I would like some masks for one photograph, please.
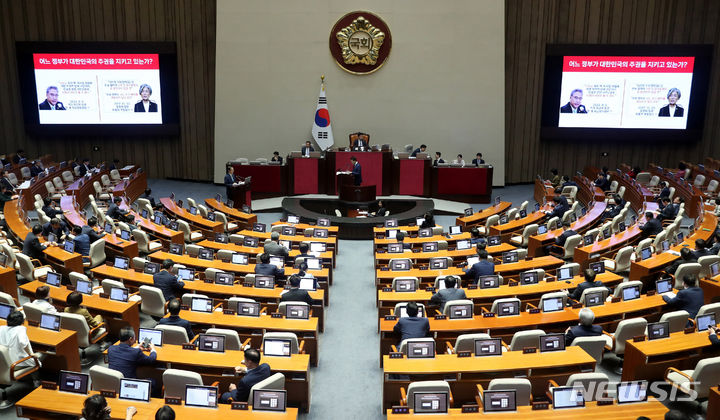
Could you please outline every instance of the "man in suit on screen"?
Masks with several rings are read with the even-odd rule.
[[[66,110],[62,102],[58,102],[58,88],[55,86],[49,86],[46,90],[46,100],[39,104],[39,110]]]
[[[565,105],[560,108],[560,113],[587,113],[585,106],[581,104],[583,96],[583,91],[580,89],[574,89],[571,93],[569,102]]]
[[[354,156],[351,157],[352,167],[352,173],[354,181],[354,185],[358,186],[361,185],[362,181],[361,166],[357,160],[358,159]]]

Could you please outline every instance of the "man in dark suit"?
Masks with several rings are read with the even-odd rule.
[[[116,158],[114,158],[108,169],[110,171],[115,170],[119,170],[121,169],[120,160]]]
[[[669,197],[670,193],[670,190],[667,182],[664,181],[660,182],[659,187],[661,188],[660,193],[654,198],[658,201],[662,202],[663,197],[664,198]]]
[[[617,194],[613,194],[613,200],[615,204],[609,206],[609,207],[603,214],[603,219],[611,219],[620,214],[625,204],[625,200]]]
[[[477,284],[479,277],[487,275],[494,275],[494,263],[488,259],[488,252],[484,249],[478,247],[476,251],[480,261],[476,263],[469,269],[467,267],[463,267],[463,271],[467,274],[469,278],[473,278],[473,284]]]
[[[125,222],[130,222],[132,217],[127,210],[122,209],[119,207],[122,201],[120,196],[114,196],[112,202],[108,207],[106,214],[109,217],[113,219]],[[135,229],[132,225],[130,229]]]
[[[89,256],[90,248],[91,243],[88,235],[82,233],[82,227],[78,226],[73,227],[74,240],[75,248],[75,252],[79,253],[84,256]]]
[[[441,152],[436,152],[435,155],[435,159],[433,162],[433,166],[437,167],[439,163],[440,164],[444,164],[445,162],[441,157]]]
[[[33,161],[31,167],[30,165],[31,176],[34,177],[43,172],[43,170],[40,166],[38,162],[39,161]]]
[[[8,171],[3,169],[2,172],[2,178],[0,178],[0,187],[14,191],[15,189],[14,185],[11,183],[8,177],[9,172]]]
[[[168,302],[167,308],[169,315],[168,317],[161,318],[158,323],[158,325],[167,325],[178,326],[185,329],[189,340],[192,340],[194,336],[191,326],[190,322],[179,317],[179,315],[181,308],[181,303],[180,299],[174,298]]]
[[[309,251],[310,247],[308,243],[304,243],[300,243],[299,248],[299,256],[298,254],[295,258],[296,261],[299,258],[311,258],[315,256],[309,254]]]
[[[681,258],[674,261],[671,265],[667,267],[665,271],[670,274],[675,274],[680,265],[688,263],[697,263],[697,259],[694,252],[687,247],[683,247],[680,252]]]
[[[137,378],[137,366],[151,365],[155,363],[157,354],[154,346],[152,342],[149,343],[149,355],[146,355],[140,347],[133,347],[136,341],[134,329],[130,326],[126,326],[121,328],[119,335],[119,344],[111,346],[107,349],[108,368],[121,372],[125,378]]]
[[[54,234],[58,241],[64,237],[70,231],[66,223],[56,218],[53,218],[47,223],[43,225],[42,235],[47,238],[50,233]]]
[[[660,108],[658,116],[661,117],[684,117],[684,109],[679,105],[677,103],[681,96],[680,90],[676,88],[671,88],[668,92],[667,97],[669,104],[661,108]]]
[[[404,241],[405,235],[402,231],[397,231],[395,240],[396,238],[397,243],[402,244],[402,248],[404,252],[406,250],[411,250],[413,244],[409,243],[405,243]]]
[[[456,288],[458,278],[451,275],[445,277],[444,281],[445,289],[440,290],[431,297],[430,302],[431,305],[439,305],[440,312],[444,311],[445,305],[448,301],[463,299],[466,299],[466,295],[464,289],[460,288]]]
[[[293,275],[289,277],[289,282],[292,288],[281,295],[280,302],[289,302],[294,301],[305,302],[309,305],[313,305],[314,301],[306,290],[299,289],[301,278],[299,275]]]
[[[411,302],[407,304],[406,311],[408,316],[399,318],[393,329],[393,331],[401,336],[400,341],[401,342],[406,339],[427,337],[429,335],[430,329],[428,318],[422,317],[418,317],[419,308],[416,302]]]
[[[241,366],[234,367],[237,374],[244,374],[237,385],[233,384],[229,385],[228,392],[223,393],[218,402],[225,403],[229,403],[231,398],[235,402],[244,402],[248,401],[251,388],[255,385],[271,376],[271,371],[270,366],[266,363],[260,364],[261,356],[258,350],[250,348],[244,351],[244,360]]]
[[[563,222],[562,227],[563,231],[561,235],[555,238],[555,245],[560,246],[560,247],[564,246],[568,238],[578,233],[571,229],[571,224],[568,222]]]
[[[62,102],[58,102],[58,88],[55,86],[49,86],[46,90],[46,100],[42,102],[38,105],[39,110],[66,110]]]
[[[472,160],[472,165],[477,167],[478,166],[485,163],[484,159],[482,157],[482,153],[477,153],[476,156],[476,158]]]
[[[184,287],[184,282],[180,280],[176,276],[169,272],[174,263],[171,259],[165,259],[162,263],[162,269],[153,275],[153,285],[161,290],[166,301],[168,301],[176,297],[181,295]]]
[[[357,139],[353,142],[352,148],[355,149],[368,149],[369,147],[369,143],[365,140],[364,135],[358,135]]]
[[[713,348],[720,348],[720,339],[718,338],[718,334],[720,334],[720,329],[717,327],[713,326],[709,326],[708,330],[709,332],[709,337],[711,344]]]
[[[283,158],[280,156],[278,151],[276,151],[272,153],[274,154],[273,155],[271,159],[271,162],[278,162],[279,166],[283,164]]]
[[[673,299],[666,295],[662,296],[663,300],[674,310],[684,310],[688,312],[690,319],[695,319],[700,308],[704,303],[703,290],[697,286],[697,282],[695,276],[691,275],[687,275],[683,277],[683,289],[679,290],[676,296]]]
[[[569,102],[565,105],[560,108],[560,113],[587,113],[585,106],[581,104],[583,97],[583,91],[580,89],[574,89],[571,93]]]
[[[556,195],[558,196],[553,197],[554,207],[553,211],[549,215],[548,217],[551,218],[555,217],[562,218],[565,212],[569,210],[569,205],[566,197],[560,195]]]
[[[314,152],[315,150],[311,144],[311,142],[310,141],[306,141],[305,146],[304,145],[301,149],[301,155],[305,157],[309,157],[310,156],[310,152]]]
[[[236,184],[234,173],[234,168],[231,164],[226,167],[226,174],[224,178],[224,184],[226,188],[226,197],[230,198],[232,195],[232,189]]]
[[[260,262],[255,265],[255,274],[273,276],[276,280],[284,276],[284,268],[279,268],[272,264],[270,264],[270,254],[264,252],[259,256]]]
[[[653,235],[657,235],[659,233],[663,230],[661,222],[658,218],[655,218],[653,213],[648,211],[645,215],[646,219],[646,223],[641,227],[641,239],[647,238]]]
[[[590,269],[586,269],[583,271],[584,277],[584,281],[577,286],[573,292],[569,294],[569,297],[577,302],[582,297],[582,293],[587,289],[595,287],[604,287],[603,282],[595,280],[596,274],[594,270]]]
[[[158,112],[158,108],[157,104],[149,99],[152,92],[152,88],[147,84],[142,84],[139,88],[139,93],[141,97],[141,101],[135,104],[134,108],[134,112]]]
[[[84,158],[80,166],[79,173],[80,171],[80,176],[84,176],[93,168],[90,164],[90,160],[88,158]]]
[[[425,153],[427,146],[424,144],[422,144],[419,148],[415,149],[411,154],[411,157],[416,157],[418,153]]]
[[[43,205],[42,209],[46,216],[47,216],[52,219],[63,215],[63,213],[61,210],[57,210],[54,206],[54,202],[49,198],[47,197],[43,199]]]
[[[82,227],[82,233],[87,235],[91,244],[98,240],[103,238],[103,237],[107,233],[103,232],[99,234],[94,230],[97,225],[97,219],[94,215],[87,220],[87,225]]]
[[[32,259],[44,260],[43,256],[43,252],[47,247],[39,242],[38,236],[42,233],[42,227],[40,224],[36,224],[32,227],[32,231],[28,233],[24,241],[23,246],[22,253],[26,255]]]
[[[670,202],[670,198],[662,198],[660,207],[661,211],[659,216],[661,220],[671,220],[676,217],[679,210],[679,205]]]
[[[141,198],[145,199],[149,201],[150,205],[153,209],[159,208],[159,206],[151,195],[152,192],[150,188],[146,188]]]
[[[707,244],[705,240],[701,238],[699,238],[695,240],[695,250],[693,250],[693,253],[696,259],[700,259],[701,257],[713,255],[707,247]]]
[[[361,166],[357,160],[358,159],[354,156],[351,157],[352,167],[352,174],[354,181],[354,185],[358,186],[361,185],[362,181],[362,170]]]
[[[26,159],[25,152],[23,149],[18,149],[12,159],[12,162],[15,164],[19,164],[22,159]]]
[[[582,308],[579,312],[579,323],[577,326],[567,327],[565,334],[565,338],[566,346],[569,346],[575,338],[582,337],[600,336],[603,330],[601,325],[593,325],[595,316],[592,310],[588,308]]]

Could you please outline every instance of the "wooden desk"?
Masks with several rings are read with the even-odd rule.
[[[147,175],[145,171],[138,171],[140,170],[134,172],[133,180],[124,180],[113,187],[112,196],[125,196],[132,202],[141,196],[147,188]]]
[[[708,399],[708,403],[706,417],[708,419],[715,419],[720,418],[720,387],[716,386],[710,388]]]
[[[65,393],[54,390],[37,388],[15,404],[18,417],[24,417],[32,419],[47,419],[49,413],[80,417],[84,401],[88,395]],[[249,419],[267,420],[296,419],[298,412],[297,408],[288,407],[285,413],[276,413],[264,411],[255,411],[251,408],[247,411],[238,412],[231,410],[229,404],[219,404],[217,409],[200,408],[184,406],[172,406],[177,419],[201,418],[206,419],[225,419],[237,416]],[[111,398],[106,398],[108,405],[111,409],[111,419],[124,420],[127,407],[132,406],[136,407],[138,411],[133,418],[138,419],[153,419],[157,410],[165,404],[163,399],[152,398],[149,403]],[[91,391],[89,395],[98,394],[99,392]]]
[[[385,234],[388,229],[395,229],[406,232],[416,234],[421,228],[417,225],[403,225],[395,228],[388,228],[383,226],[379,227],[377,226],[373,227],[373,233],[376,235]],[[435,227],[439,227],[442,228],[442,226],[436,224]]]
[[[427,242],[432,242],[445,241],[449,243],[459,240],[470,239],[471,236],[469,232],[463,232],[456,235],[435,235],[428,237],[405,237],[404,243],[417,244],[421,244]],[[376,250],[378,246],[385,246],[392,243],[397,243],[397,239],[383,238],[376,238],[374,240],[374,249]]]
[[[203,218],[199,213],[195,215],[191,214],[188,210],[180,207],[168,197],[160,198],[160,201],[168,212],[178,218],[184,220],[189,223],[192,229],[201,231],[204,236],[209,239],[214,239],[215,233],[224,233],[224,227],[223,223],[216,221],[214,222]]]
[[[0,267],[0,291],[9,294],[17,301],[18,297],[17,288],[16,272],[13,268],[7,267]]]
[[[508,241],[514,235],[520,235],[527,225],[539,223],[545,219],[548,215],[543,211],[549,211],[553,208],[546,204],[540,211],[531,212],[525,217],[518,219],[509,221],[508,223],[494,225],[490,227],[490,231],[489,235],[493,236],[494,235],[500,236],[504,242]]]
[[[186,310],[181,310],[180,317],[189,321],[193,324],[238,330],[242,340],[252,338],[254,348],[260,348],[262,341],[262,333],[266,331],[284,331],[296,333],[299,341],[305,340],[305,353],[310,355],[311,366],[317,366],[318,360],[318,319],[313,317],[307,320],[301,320],[278,318],[273,318],[267,314],[259,317],[248,317],[233,315],[226,315],[218,311],[207,313],[197,312]]]
[[[43,362],[43,367],[53,370],[70,370],[79,372],[81,368],[78,343],[75,331],[62,329],[58,332],[28,325],[26,320],[25,325],[27,329],[27,334],[35,352],[47,350],[50,350],[56,354],[48,354],[48,356]],[[0,325],[6,325],[6,320],[0,318]]]
[[[665,371],[668,367],[674,367],[680,370],[693,369],[699,360],[710,357],[720,355],[720,349],[712,349],[708,332],[696,332],[688,335],[683,332],[671,333],[670,338],[639,342],[633,342],[629,340],[626,344],[622,376],[622,381],[645,379],[651,381],[663,379]]]
[[[591,228],[599,223],[602,215],[605,211],[607,206],[605,202],[594,201],[593,207],[583,216],[571,224],[571,229],[576,232],[581,233]],[[544,233],[543,234],[530,236],[528,240],[528,255],[536,257],[544,254],[544,247],[555,243],[555,238],[559,237],[563,232],[562,228]]]
[[[464,250],[439,250],[435,252],[406,252],[400,253],[376,252],[375,257],[376,267],[381,264],[387,264],[391,259],[400,258],[409,258],[416,261],[423,260],[428,260],[432,258],[437,258],[448,257],[462,259],[465,257],[478,255],[475,246]],[[517,249],[516,247],[507,243],[503,243],[499,245],[486,247],[486,251],[491,255],[497,255]]]
[[[419,359],[390,359],[388,355],[383,356],[383,411],[399,401],[401,387],[407,388],[411,380],[407,379],[396,379],[389,375],[411,375],[413,381],[454,377],[449,382],[455,401],[473,401],[477,391],[476,384],[480,383],[486,387],[492,379],[500,377],[511,377],[521,375],[530,379],[535,396],[544,395],[548,380],[552,379],[559,383],[564,383],[570,374],[595,370],[596,360],[581,348],[576,346],[569,346],[565,351],[525,354],[521,351],[507,351],[500,356],[460,358],[453,354],[438,354],[435,358]]]
[[[704,299],[704,304],[710,304],[713,297],[720,296],[720,275],[719,275],[709,279],[700,279],[699,285],[703,291]]]
[[[618,404],[599,406],[593,401],[586,402],[586,406],[582,409],[532,410],[531,406],[519,406],[516,412],[500,412],[487,414],[486,416],[497,420],[523,420],[531,418],[535,420],[585,420],[603,418],[617,420],[635,420],[641,416],[647,417],[653,420],[662,420],[669,409],[653,397],[649,397],[647,402],[634,404]],[[463,414],[459,408],[451,408],[448,414],[433,414],[431,418],[441,420],[464,420],[475,419],[484,414]],[[392,414],[391,410],[387,410],[387,420],[401,420],[407,418],[408,414]],[[410,415],[414,414],[412,409]],[[417,415],[419,417],[428,415]]]
[[[253,224],[257,222],[257,216],[254,214],[242,212],[234,208],[229,207],[222,202],[215,199],[209,198],[205,200],[206,205],[215,210],[224,213],[229,220],[237,223],[241,229],[252,228]]]
[[[83,295],[83,301],[82,305],[95,314],[101,313],[109,328],[114,334],[119,332],[120,328],[126,325],[132,326],[137,335],[140,324],[139,315],[140,301],[135,301],[123,302],[112,300],[108,298],[101,298],[99,294]],[[60,312],[67,304],[67,297],[72,292],[65,287],[56,287],[37,280],[21,285],[20,288],[21,292],[26,296],[32,299],[35,293],[36,287],[47,285],[50,289],[50,296],[55,306],[60,308]],[[123,321],[122,322],[113,323],[113,318]]]
[[[157,347],[157,364],[154,369],[159,370],[159,377],[166,368],[174,368],[199,372],[203,377],[205,385],[218,381],[221,392],[227,389],[230,383],[237,384],[240,377],[234,374],[229,377],[228,372],[234,372],[234,367],[239,365],[244,357],[243,351],[227,350],[223,353],[210,352],[194,350],[185,350],[179,345],[171,345],[165,344],[161,347]],[[305,412],[309,411],[310,403],[309,370],[310,356],[306,354],[294,354],[290,357],[261,356],[261,363],[268,363],[273,373],[281,372],[285,375],[285,387],[287,391],[288,405],[299,408]]]
[[[298,232],[303,231],[306,229],[312,229],[319,228],[328,230],[329,236],[337,236],[339,230],[339,226],[318,226],[315,224],[302,223],[292,224],[286,221],[276,221],[271,224],[271,226],[290,226],[295,227]],[[252,225],[250,225],[250,229],[252,229]]]
[[[667,171],[661,171],[659,167],[651,163],[649,171],[651,174],[659,176],[663,180],[667,181],[670,186],[675,188],[675,196],[682,196],[685,201],[685,207],[688,218],[696,218],[700,215],[703,202],[703,198],[702,191],[693,187],[692,185],[692,181],[681,181],[674,176],[670,176]]]
[[[254,248],[230,243],[224,244],[210,240],[205,239],[195,244],[197,245],[216,250],[221,250],[221,249],[233,251],[239,253],[244,253],[248,254],[251,261],[256,260],[255,256],[264,252],[264,247],[258,247]],[[319,257],[325,266],[325,261],[330,262],[326,265],[330,267],[335,267],[334,252],[329,250],[320,254]],[[289,249],[289,258],[293,259],[300,254],[299,249]]]
[[[184,235],[182,232],[169,229],[163,225],[156,224],[152,221],[141,217],[141,215],[134,211],[124,200],[119,207],[130,212],[134,217],[134,224],[150,235],[151,238],[161,241],[163,246],[165,249],[169,248],[169,243],[185,244]]]
[[[109,175],[109,171],[103,170],[92,174],[89,178],[87,176],[78,178],[73,182],[65,187],[65,191],[67,195],[74,196],[80,208],[85,208],[89,201],[89,195],[95,194],[93,183],[96,181],[102,185],[101,179],[102,175]]]
[[[501,214],[507,211],[513,203],[502,200],[499,204],[488,207],[478,212],[473,213],[471,216],[456,217],[456,225],[463,226],[467,230],[471,227],[483,224],[487,219],[489,217],[496,214]]]
[[[536,178],[534,182],[534,198],[537,203],[545,203],[550,202],[555,195],[555,190],[552,186],[550,180],[546,181]]]
[[[334,249],[335,254],[339,252],[337,237],[319,238],[311,237],[307,237],[303,235],[298,235],[290,236],[281,234],[279,240],[287,240],[294,244],[299,244],[303,242],[321,242],[327,244],[327,248]],[[269,239],[271,236],[271,232],[257,232],[250,230],[243,230],[237,233],[243,236],[257,237],[262,240]]]

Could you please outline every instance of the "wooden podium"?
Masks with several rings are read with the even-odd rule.
[[[238,185],[230,188],[230,195],[228,199],[233,201],[233,208],[242,210],[244,204],[251,208],[251,188],[252,182],[251,177],[246,177],[243,184]]]
[[[341,201],[354,202],[368,202],[375,201],[376,197],[376,185],[355,186],[352,174],[344,173],[339,173],[337,177],[338,194]]]

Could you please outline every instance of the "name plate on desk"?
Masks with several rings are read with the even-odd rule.
[[[390,352],[389,354],[389,358],[392,359],[402,359],[404,356],[405,355],[401,352]]]
[[[68,290],[73,291],[75,291],[76,290],[75,286],[71,285],[67,285],[65,286]]]
[[[467,288],[469,290],[474,290],[478,289],[478,286],[476,285],[468,285]]]
[[[437,320],[444,320],[446,319],[446,315],[442,314],[444,315],[435,315],[434,319]]]
[[[544,280],[548,283],[556,281],[556,279],[552,277],[548,277]]]
[[[275,312],[277,313],[271,313],[271,318],[283,318],[283,314],[281,313]]]
[[[535,314],[540,313],[540,309],[538,308],[530,308],[528,312],[531,314]]]
[[[476,404],[464,404],[461,409],[462,414],[463,413],[479,413],[479,406]]]
[[[189,310],[189,306],[187,305],[181,305],[181,310]]]
[[[428,292],[435,292],[436,288],[435,290],[435,287],[427,287],[425,290]]]
[[[648,295],[646,296],[654,296],[656,294],[656,290],[648,290],[646,294]]]
[[[389,271],[389,267],[381,267],[380,270],[383,271]]]
[[[571,305],[572,309],[579,309],[583,307],[582,303],[575,303]]]
[[[376,252],[379,254],[383,254],[386,253],[386,250],[382,249],[378,249]]]
[[[252,287],[255,285],[251,282],[244,282],[243,285],[243,287]]]
[[[620,296],[616,297],[612,297],[611,300],[612,303],[616,303],[621,301],[622,299],[622,297],[618,297]]]
[[[549,408],[549,403],[545,401],[539,401],[535,402],[531,403],[532,410],[548,410]]]
[[[392,414],[409,414],[409,407],[405,406],[393,406],[391,410]]]
[[[28,320],[28,325],[33,327],[37,327],[39,326],[39,322],[34,320]]]
[[[165,397],[165,404],[168,405],[181,405],[182,403],[182,399],[178,397]]]
[[[384,320],[389,321],[393,321],[397,320],[397,316],[393,315],[386,315],[384,318]]]
[[[646,340],[646,336],[644,335],[633,336],[633,342],[642,342]]]
[[[194,344],[190,343],[186,343],[182,344],[182,349],[185,350],[195,350],[196,348]]]
[[[410,250],[414,253],[418,253],[422,251],[421,250],[417,248]]]
[[[112,398],[112,399],[116,398],[116,392],[111,390],[101,390],[100,393],[103,397],[108,398]]]
[[[684,329],[684,334],[693,334],[695,332],[695,328],[693,327],[688,327]]]
[[[471,357],[472,353],[471,351],[461,351],[457,352],[457,358],[467,357]]]
[[[57,389],[57,384],[54,382],[46,381],[42,381],[41,383],[41,387],[44,389],[55,390]]]
[[[105,293],[101,293],[103,292],[99,293],[99,295],[101,298],[108,299],[110,297],[109,294]]]
[[[223,314],[230,315],[235,315],[235,310],[231,309],[223,309]]]
[[[514,287],[519,286],[520,283],[515,281],[511,281],[507,283],[509,287]]]
[[[214,281],[213,280],[208,278],[204,278],[204,283],[214,283]]]
[[[483,318],[489,318],[494,317],[497,315],[493,312],[485,312],[481,315],[483,315]]]
[[[422,270],[429,270],[429,267],[427,266],[420,266],[419,269]]]
[[[522,351],[523,351],[523,354],[528,354],[535,353],[537,352],[537,348],[535,347],[524,347]]]
[[[612,399],[598,399],[596,402],[598,407],[599,406],[605,406],[612,405],[614,404],[614,400]]]
[[[390,287],[383,287],[382,290],[384,292],[392,292],[392,288]]]
[[[248,410],[248,403],[246,402],[232,402],[231,405],[231,410]]]

